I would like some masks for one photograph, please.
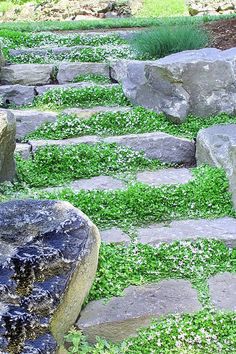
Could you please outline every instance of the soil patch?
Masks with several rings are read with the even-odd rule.
[[[204,27],[206,29],[211,33],[213,40],[211,47],[214,47],[223,50],[228,49],[234,47],[236,47],[236,17],[235,19],[214,21],[214,22],[209,23],[205,24]]]

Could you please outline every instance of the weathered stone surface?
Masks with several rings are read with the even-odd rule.
[[[22,158],[26,159],[30,158],[31,154],[31,146],[29,144],[25,143],[17,143],[16,146],[15,153],[19,154]]]
[[[52,83],[53,79],[54,64],[15,64],[3,67],[0,74],[0,83],[6,85],[12,85],[16,84],[32,86],[37,85],[43,85]]]
[[[15,176],[15,165],[14,158],[15,142],[16,124],[14,116],[9,112],[4,111],[0,109],[0,182],[7,180],[12,180]]]
[[[180,169],[172,168],[168,168],[170,169],[166,169],[155,171],[147,171],[139,172],[137,175],[137,181],[140,182],[152,185],[153,186],[157,186],[165,184],[185,184],[189,182],[193,177],[190,170],[185,168],[178,168]]]
[[[73,52],[74,50],[79,51],[85,48],[93,48],[92,46],[78,45],[80,46],[62,47],[52,47],[34,48],[14,49],[10,49],[9,52],[10,55],[15,57],[16,56],[27,55],[29,54],[43,57],[52,54],[56,54],[56,55]]]
[[[217,309],[222,310],[227,310],[236,311],[236,274],[234,273],[223,273],[214,276],[209,279],[208,281],[211,300],[213,304]]]
[[[195,160],[195,147],[194,143],[187,139],[177,137],[166,134],[167,133],[153,132],[155,133],[134,134],[104,138],[103,141],[107,143],[118,143],[116,144],[127,146],[135,150],[144,151],[146,156],[152,159],[158,159],[161,161],[170,163],[183,164],[187,166],[194,164]]]
[[[70,184],[71,188],[76,191],[85,190],[111,190],[124,189],[125,185],[121,180],[114,178],[110,176],[96,176],[98,177],[94,177],[87,179],[82,179],[75,181]]]
[[[101,238],[104,243],[108,243],[108,244],[112,243],[116,243],[118,244],[123,243],[128,245],[130,243],[130,239],[129,236],[120,229],[115,227],[113,228],[101,231]]]
[[[225,53],[217,49],[211,48],[199,49],[201,50],[186,51],[174,54],[158,60],[150,62],[130,61],[117,61],[112,64],[112,76],[122,82],[124,93],[134,104],[143,106],[159,113],[163,112],[175,122],[181,122],[185,120],[188,114],[193,114],[199,116],[209,116],[217,114],[221,112],[232,114],[236,112],[236,97],[235,62],[236,56],[233,51]]]
[[[55,353],[57,348],[63,341],[64,335],[75,322],[79,314],[84,300],[92,284],[96,272],[100,237],[97,229],[84,214],[67,202],[26,200],[24,201],[16,201],[0,204],[0,247],[1,251],[0,266],[0,286],[1,300],[0,311],[1,351],[15,354],[22,353]]]
[[[90,74],[96,74],[103,75],[107,77],[109,77],[109,68],[108,64],[98,63],[62,63],[59,67],[57,78],[59,84],[62,84],[67,83],[73,81],[75,77],[79,75]]]
[[[99,106],[95,107],[86,109],[74,108],[65,109],[63,112],[63,113],[68,114],[73,114],[77,116],[78,118],[83,119],[89,119],[92,115],[100,113],[115,112],[127,112],[131,110],[133,108],[129,107],[114,106],[112,107]]]
[[[198,164],[209,164],[214,166],[221,167],[225,170],[227,175],[229,179],[230,187],[232,194],[234,206],[236,207],[236,124],[231,124],[227,125],[216,125],[209,128],[203,129],[198,133],[197,140],[197,146],[196,155]]]
[[[14,116],[16,120],[16,139],[19,140],[23,139],[26,135],[40,127],[42,123],[49,122],[55,122],[57,117],[57,114],[52,112],[45,112],[30,110],[9,110]]]
[[[3,105],[6,106],[10,104],[15,104],[13,105],[19,106],[23,105],[30,104],[33,102],[35,94],[33,86],[13,85],[3,85],[5,86],[0,86],[0,94]]]
[[[227,246],[232,247],[236,247],[236,218],[225,217],[224,218],[212,219],[203,219],[183,220],[175,221],[168,223],[164,223],[154,224],[147,227],[139,228],[137,232],[137,237],[139,242],[156,246],[163,242],[170,243],[175,241],[188,240],[195,240],[199,238],[216,239],[224,242]]]
[[[81,313],[81,316],[77,323],[78,326],[88,338],[89,342],[95,342],[96,335],[115,342],[121,341],[129,336],[135,335],[137,330],[142,327],[147,326],[153,318],[173,313],[191,313],[200,310],[201,306],[197,299],[197,292],[191,286],[190,282],[182,280],[166,280],[158,283],[142,286],[131,286],[125,290],[123,297],[114,297],[107,304],[102,300],[90,302]]]
[[[146,156],[152,159],[158,159],[161,161],[170,163],[183,164],[187,166],[192,166],[195,162],[195,147],[194,143],[187,139],[179,138],[164,133],[154,132],[156,133],[135,134],[103,138],[98,136],[86,136],[61,140],[40,140],[30,141],[34,152],[39,147],[50,145],[55,145],[64,146],[72,144],[79,144],[83,143],[92,144],[100,142],[109,143],[116,143],[120,145],[126,146],[138,151],[144,151]]]

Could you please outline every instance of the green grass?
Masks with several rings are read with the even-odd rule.
[[[42,125],[39,129],[32,133],[26,138],[35,139],[62,139],[87,135],[101,135],[105,136],[114,135],[122,135],[134,133],[145,133],[158,131],[167,133],[169,134],[192,139],[196,138],[197,134],[200,129],[209,127],[216,124],[223,124],[236,123],[236,116],[230,116],[226,114],[222,114],[206,118],[189,116],[185,122],[181,124],[176,124],[170,121],[162,114],[158,114],[156,113],[141,107],[136,107],[130,111],[122,113],[120,112],[113,113],[109,112],[105,113],[101,113],[94,115],[86,121],[81,120],[73,115],[60,115],[55,123],[47,123]]]
[[[48,31],[55,30],[84,30],[99,29],[120,28],[143,27],[147,27],[158,26],[166,23],[166,19],[154,18],[141,18],[139,17],[135,18],[130,18],[109,19],[93,20],[67,21],[52,21],[30,22],[5,22],[0,24],[0,29],[15,30],[17,31],[30,32]],[[183,17],[185,16],[175,17],[171,18],[171,23],[176,24],[180,22],[191,23],[199,23],[208,22],[220,19],[234,18],[236,15],[232,14],[233,15],[203,16],[195,17],[193,18],[189,16]]]
[[[36,108],[42,108],[52,110],[56,110],[65,108],[70,107],[76,107],[85,108],[99,106],[106,106],[119,105],[124,106],[129,105],[128,99],[124,96],[123,91],[121,86],[117,85],[110,87],[105,87],[101,86],[97,86],[81,88],[61,88],[53,89],[48,91],[44,94],[35,98],[32,106]]]
[[[166,165],[164,163],[146,158],[143,153],[134,151],[128,148],[119,146],[115,144],[99,144],[93,145],[82,144],[64,147],[50,146],[37,149],[34,155],[34,159],[25,160],[17,156],[17,172],[19,182],[24,183],[31,187],[38,187],[53,186],[66,183],[81,178],[87,178],[100,175],[111,175],[120,172],[128,172],[146,169],[156,169]]]
[[[76,83],[81,82],[92,82],[98,84],[107,84],[111,83],[111,80],[105,76],[104,75],[94,74],[87,74],[83,75],[79,75],[72,81]]]
[[[164,0],[166,1],[160,0],[143,0],[143,4],[141,9],[138,14],[138,15],[144,17],[169,17],[187,14],[187,10],[186,3],[184,0]]]
[[[236,317],[235,312],[217,312],[204,310],[194,314],[172,315],[155,320],[146,328],[139,330],[137,337],[131,337],[121,343],[117,344],[109,343],[98,337],[97,342],[94,346],[88,344],[85,337],[78,331],[72,330],[68,335],[66,339],[71,345],[69,350],[69,354],[128,354],[214,354],[218,353],[227,354],[232,354],[236,352]]]
[[[224,171],[211,167],[201,167],[191,170],[195,178],[185,185],[163,186],[157,188],[137,183],[124,190],[119,190],[110,192],[104,191],[93,191],[91,192],[83,191],[76,193],[69,189],[51,193],[47,192],[37,193],[36,197],[42,199],[48,199],[65,200],[70,202],[75,206],[81,209],[98,227],[108,227],[115,225],[129,228],[134,225],[186,218],[210,218],[230,215],[234,215],[230,193],[228,191],[229,186]],[[48,178],[46,174],[40,177],[42,178]],[[54,170],[52,165],[51,170]],[[60,170],[63,169],[63,165]]]
[[[156,59],[164,57],[168,55],[186,50],[191,50],[203,48],[209,45],[210,41],[208,33],[199,27],[195,25],[191,24],[188,25],[187,24],[174,26],[166,25],[161,26],[158,28],[147,31],[143,31],[134,35],[130,41],[131,46],[135,52],[137,52],[140,59]]]
[[[0,1],[0,12],[4,14],[8,11],[13,7],[13,4],[11,2],[7,1]]]

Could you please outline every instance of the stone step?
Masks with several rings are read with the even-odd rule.
[[[100,63],[88,63],[63,63],[58,66],[51,64],[14,64],[5,66],[1,68],[0,79],[0,85],[13,85],[36,86],[52,84],[56,82],[60,84],[68,83],[73,81],[76,76],[88,74],[95,74],[102,75],[109,78],[110,76],[110,70],[108,64]]]
[[[193,177],[190,170],[186,168],[178,168],[180,169],[172,168],[168,168],[170,169],[165,169],[154,171],[143,171],[138,173],[137,176],[137,181],[140,182],[151,185],[152,186],[158,186],[166,184],[168,185],[181,184],[185,184],[192,180],[194,178]]]
[[[170,243],[175,241],[188,240],[196,240],[197,238],[210,239],[216,239],[222,241],[230,247],[236,247],[236,219],[229,217],[222,217],[224,218],[210,219],[201,219],[185,220],[173,221],[169,223],[161,223],[150,225],[147,227],[139,228],[137,236],[139,242],[147,244],[154,246],[158,246],[160,243],[165,242]]]
[[[128,147],[136,151],[143,151],[146,157],[153,159],[157,159],[163,162],[170,163],[179,164],[187,166],[192,166],[195,162],[195,146],[194,142],[187,139],[181,138],[164,133],[158,132],[152,133],[136,134],[108,137],[105,138],[97,136],[83,136],[78,138],[74,138],[61,140],[33,140],[28,143],[32,146],[33,153],[37,148],[49,145],[65,146],[72,145],[78,145],[83,143],[90,144],[94,144],[100,142],[111,144],[111,143],[115,143],[119,145]]]
[[[92,301],[82,310],[81,315],[76,325],[87,337],[89,342],[96,343],[96,335],[113,342],[119,342],[130,336],[136,335],[137,330],[150,324],[152,318],[159,318],[164,315],[173,314],[193,313],[201,310],[201,305],[198,300],[197,291],[193,289],[190,282],[185,280],[165,280],[157,283],[139,286],[131,286],[124,290],[124,296],[120,297],[114,297],[108,302],[104,302],[104,300]]]
[[[213,305],[217,310],[232,311],[236,311],[236,274],[234,273],[226,273],[228,272],[224,273],[218,274],[212,277],[208,280],[209,290]]]
[[[80,82],[78,83],[55,84],[51,84],[39,86],[32,86],[15,84],[11,85],[0,85],[0,95],[2,99],[2,103],[6,106],[10,104],[17,106],[28,105],[26,104],[31,104],[36,96],[41,95],[50,90],[55,89],[61,89],[76,88],[78,89],[88,87],[99,86],[111,88],[109,87],[113,86],[117,84],[97,84],[89,82]]]
[[[114,45],[108,44],[110,45],[101,45],[97,46],[85,45],[70,46],[70,47],[66,46],[60,47],[49,47],[51,46],[45,47],[28,48],[20,49],[13,49],[9,50],[9,54],[14,57],[20,56],[23,55],[33,55],[43,57],[50,55],[58,55],[70,53],[75,52],[79,53],[81,51],[85,49],[97,49],[95,48],[103,49],[101,48],[118,49],[130,47],[127,45]]]
[[[100,113],[105,113],[112,112],[110,113],[120,112],[122,113],[127,112],[133,109],[132,107],[113,106],[109,107],[103,106],[96,106],[98,107],[88,108],[89,109],[73,108],[66,109],[62,112],[69,115],[71,114],[75,115],[79,118],[84,120],[89,119],[92,115]]]

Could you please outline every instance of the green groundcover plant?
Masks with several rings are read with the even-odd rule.
[[[69,189],[65,189],[61,191],[49,192],[44,191],[36,193],[35,197],[43,199],[48,199],[65,200],[70,202],[75,206],[79,208],[87,215],[100,227],[107,227],[112,225],[116,225],[126,227],[148,223],[185,218],[209,218],[230,215],[235,215],[232,206],[231,196],[228,190],[228,181],[223,170],[206,166],[191,170],[195,178],[188,183],[183,185],[166,185],[158,188],[138,183],[133,184],[124,190],[109,191],[83,191],[76,193]],[[47,178],[47,174],[43,175],[42,171],[42,178]],[[60,171],[64,168],[62,166]]]
[[[137,52],[141,60],[142,59],[156,59],[164,57],[168,55],[186,50],[200,49],[206,46],[209,42],[209,37],[208,33],[199,27],[191,24],[189,25],[184,24],[182,25],[173,26],[167,25],[163,25],[158,28],[147,31],[144,31],[136,34],[131,38],[130,43],[133,50]]]
[[[129,105],[129,101],[124,95],[121,85],[115,85],[108,87],[100,85],[101,86],[96,86],[81,88],[56,88],[48,91],[42,95],[36,97],[33,103],[34,107],[55,110],[64,108],[69,107],[78,107],[82,108],[100,106],[108,106],[119,105],[124,106]]]
[[[174,135],[191,139],[196,138],[197,134],[200,129],[209,127],[216,124],[223,124],[236,123],[236,116],[230,116],[226,114],[222,114],[205,118],[199,117],[189,116],[183,124],[176,124],[170,121],[162,114],[158,114],[156,113],[141,107],[136,107],[128,112],[111,112],[95,114],[89,119],[85,121],[78,118],[74,115],[60,115],[55,123],[48,123],[44,124],[38,129],[32,133],[26,138],[35,139],[63,139],[88,135],[101,135],[105,136],[114,135],[121,135],[135,133],[145,133],[159,131]]]

